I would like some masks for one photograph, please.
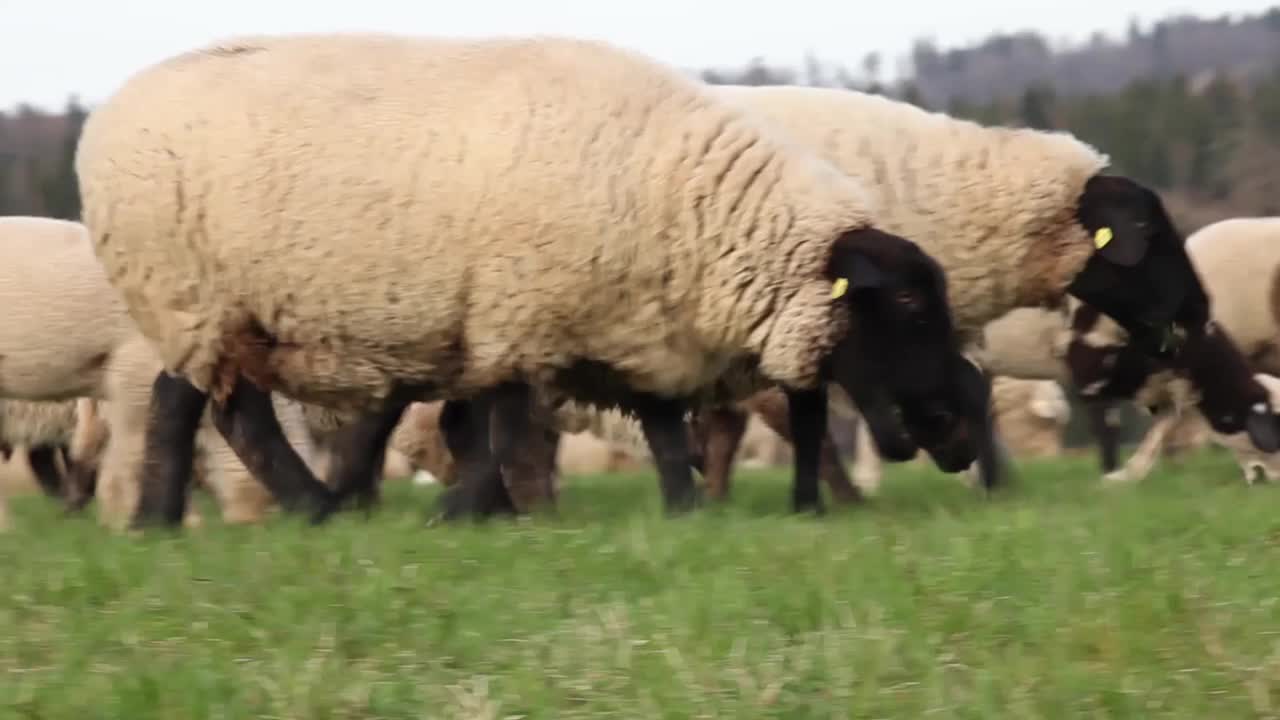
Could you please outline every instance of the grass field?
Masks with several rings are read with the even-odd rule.
[[[663,519],[650,475],[573,480],[564,490],[560,517],[459,527],[422,527],[424,509],[437,491],[395,482],[377,516],[346,516],[323,530],[282,518],[260,527],[222,528],[206,505],[206,526],[185,536],[109,537],[88,518],[65,520],[39,495],[12,499],[13,530],[0,538],[0,717],[45,719],[348,718],[1186,718],[1217,719],[1280,716],[1280,487],[1246,487],[1223,454],[1207,453],[1162,468],[1142,486],[1100,488],[1094,458],[1023,464],[1018,488],[992,500],[931,470],[895,466],[874,504],[817,519],[786,516],[787,471],[741,471],[733,503],[677,520]]]

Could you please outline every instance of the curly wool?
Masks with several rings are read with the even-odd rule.
[[[399,382],[423,389],[422,399],[461,395],[516,378],[570,389],[579,397],[609,403],[628,390],[680,397],[699,392],[737,363],[752,364],[773,380],[807,388],[817,382],[819,364],[849,323],[844,306],[832,300],[822,272],[835,238],[870,223],[865,188],[827,163],[716,100],[703,85],[645,57],[596,42],[551,37],[467,40],[355,34],[240,38],[174,57],[138,73],[88,117],[75,159],[86,216],[103,266],[168,369],[215,393],[237,373],[303,401],[342,408],[375,407]],[[608,369],[592,390],[584,361]]]

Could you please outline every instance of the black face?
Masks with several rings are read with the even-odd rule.
[[[1077,210],[1077,222],[1101,244],[1069,287],[1068,292],[1114,319],[1130,334],[1130,342],[1153,357],[1171,359],[1187,339],[1203,334],[1209,315],[1209,299],[1185,251],[1184,241],[1155,192],[1127,178],[1098,174],[1087,182]]]
[[[1230,434],[1246,431],[1255,447],[1262,452],[1270,453],[1280,449],[1280,423],[1270,407],[1269,393],[1254,377],[1246,361],[1226,332],[1210,324],[1206,334],[1190,340],[1178,359],[1178,369],[1184,369],[1193,384],[1201,393],[1198,408],[1213,429],[1219,433]]]
[[[831,374],[859,408],[882,456],[893,462],[914,456],[917,446],[925,448],[943,471],[954,472],[968,466],[976,456],[976,439],[966,426],[966,413],[972,412],[970,378],[960,374],[967,362],[960,353],[947,299],[945,277],[940,266],[913,242],[873,229],[849,232],[837,241],[828,269],[830,280],[848,282],[844,295],[851,314],[851,328],[847,338],[837,346],[830,359]]]

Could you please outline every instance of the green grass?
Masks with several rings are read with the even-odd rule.
[[[422,527],[434,491],[395,483],[373,518],[349,515],[320,530],[283,517],[259,527],[222,527],[205,504],[206,527],[184,536],[110,537],[89,518],[64,520],[49,500],[36,496],[12,499],[14,530],[0,539],[0,717],[49,719],[344,718],[1197,718],[1278,717],[1280,699],[1280,487],[1246,487],[1224,455],[1206,452],[1177,465],[1166,464],[1141,486],[1101,488],[1094,458],[1022,464],[1019,487],[992,501],[931,469],[892,467],[874,504],[817,519],[787,516],[787,472],[740,472],[732,504],[679,519],[663,519],[653,476],[576,479],[563,490],[561,516],[480,526]]]

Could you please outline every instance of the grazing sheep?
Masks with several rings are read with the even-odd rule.
[[[942,273],[916,246],[877,230],[861,184],[714,99],[703,85],[662,64],[597,42],[548,37],[466,40],[351,34],[239,38],[169,58],[137,73],[89,115],[75,157],[85,215],[103,268],[169,370],[156,380],[153,425],[147,479],[165,496],[188,474],[186,446],[211,395],[215,422],[262,482],[327,516],[343,493],[327,493],[275,429],[267,390],[328,407],[371,411],[353,435],[352,465],[339,470],[341,489],[366,484],[404,407],[413,400],[476,398],[475,418],[523,419],[531,382],[580,401],[636,411],[657,458],[668,508],[688,509],[695,499],[681,422],[686,405],[711,391],[737,396],[724,378],[768,378],[804,396],[802,415],[818,419],[824,366],[843,383],[899,392],[935,435],[951,438],[965,411],[952,380],[951,324],[942,290],[937,299],[916,288],[945,286]],[[916,346],[883,377],[856,376],[850,323],[878,322],[859,337]],[[502,481],[482,468],[471,485],[463,467],[462,492],[448,495],[447,514],[489,513],[501,503]],[[521,431],[499,425],[492,453],[506,458]],[[972,447],[961,441],[950,464],[969,463]],[[172,525],[181,516],[171,512],[149,516]],[[873,311],[865,295],[889,304]]]

